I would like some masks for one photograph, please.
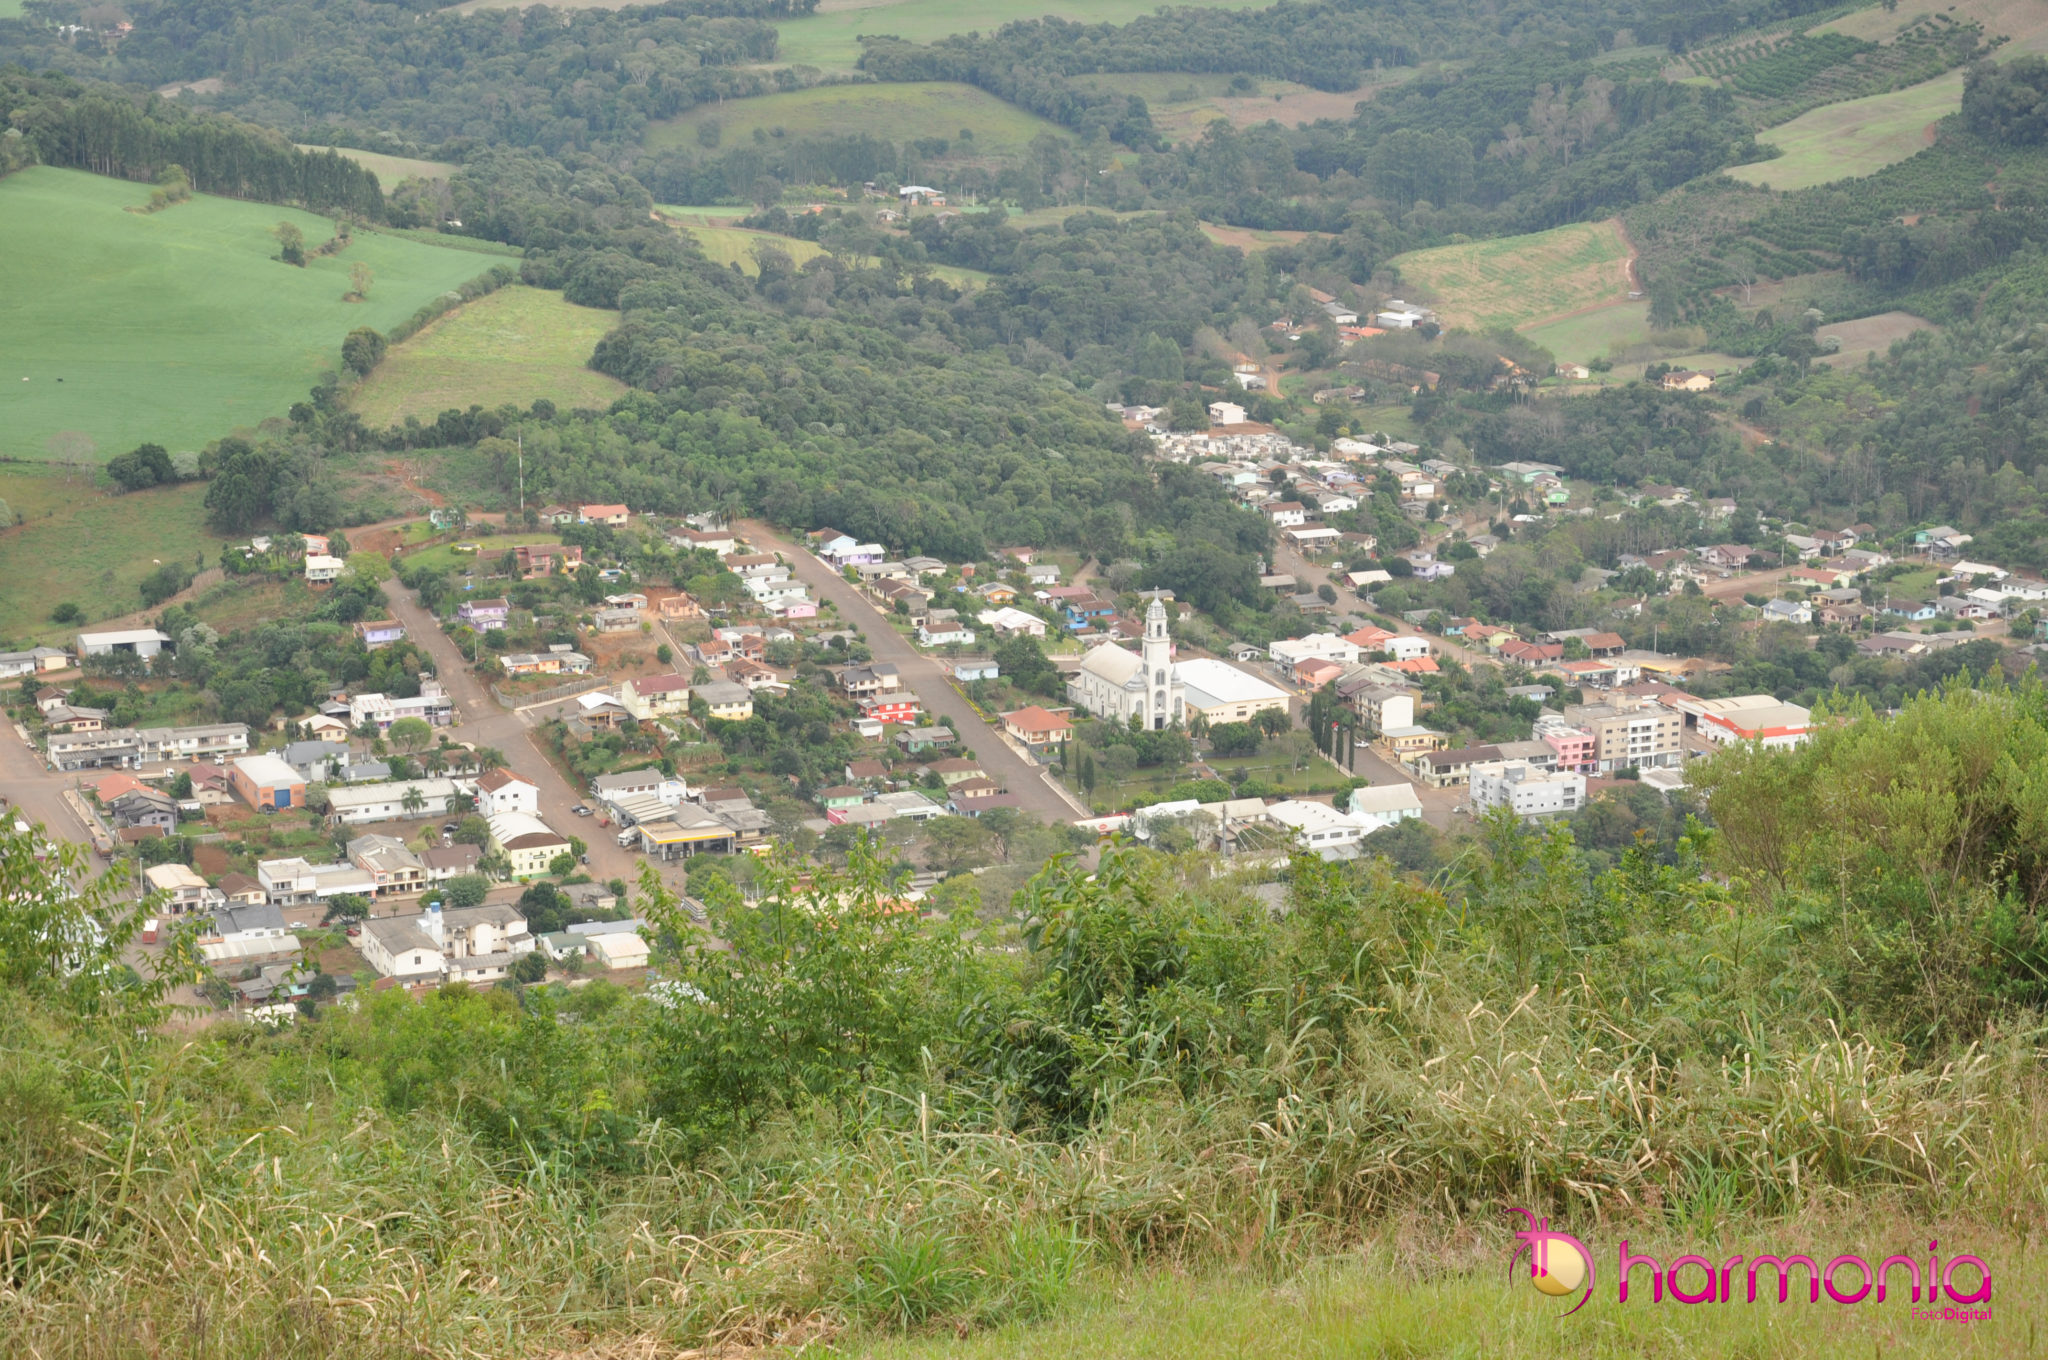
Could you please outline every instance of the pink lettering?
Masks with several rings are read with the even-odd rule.
[[[1943,1273],[1942,1286],[1953,1303],[1966,1304],[1989,1302],[1991,1298],[1991,1278],[1987,1264],[1973,1255],[1963,1255],[1950,1258]],[[1957,1266],[1966,1262],[1977,1268],[1982,1275],[1978,1288],[1967,1296],[1958,1292],[1953,1282],[1953,1275]]]
[[[1726,1303],[1732,1300],[1731,1280],[1734,1267],[1742,1263],[1745,1258],[1739,1254],[1728,1259],[1722,1268],[1720,1284],[1719,1302]]]
[[[1715,1300],[1717,1283],[1714,1265],[1711,1261],[1696,1255],[1687,1255],[1674,1259],[1666,1273],[1666,1283],[1674,1299],[1685,1304],[1696,1304]],[[1703,1291],[1694,1296],[1684,1292],[1679,1281],[1679,1271],[1687,1265],[1697,1265],[1705,1271],[1706,1281]]]
[[[1830,1261],[1823,1274],[1822,1283],[1830,1298],[1838,1303],[1849,1304],[1859,1303],[1871,1293],[1873,1272],[1867,1263],[1862,1258],[1845,1254]],[[1837,1268],[1846,1265],[1854,1265],[1860,1271],[1861,1287],[1855,1294],[1846,1296],[1837,1290],[1833,1278]]]
[[[1755,1302],[1757,1295],[1757,1271],[1767,1263],[1776,1271],[1778,1278],[1778,1296],[1781,1303],[1787,1302],[1792,1267],[1800,1263],[1805,1265],[1809,1273],[1810,1302],[1817,1303],[1820,1290],[1820,1267],[1810,1256],[1796,1255],[1782,1259],[1772,1255],[1761,1255],[1750,1262],[1748,1273],[1747,1302]]]
[[[1663,1278],[1661,1264],[1657,1259],[1646,1255],[1632,1256],[1629,1249],[1629,1243],[1625,1238],[1619,1245],[1619,1293],[1618,1302],[1626,1303],[1629,1296],[1629,1273],[1635,1264],[1648,1264],[1652,1271],[1653,1302],[1662,1302]]]
[[[1886,1279],[1889,1269],[1899,1263],[1909,1270],[1912,1280],[1911,1297],[1914,1302],[1920,1301],[1920,1272],[1917,1262],[1912,1258],[1902,1255],[1895,1255],[1884,1260],[1879,1266],[1876,1281],[1876,1297],[1878,1302],[1883,1303],[1886,1297]],[[1930,1280],[1929,1287],[1930,1302],[1933,1298],[1934,1284]]]

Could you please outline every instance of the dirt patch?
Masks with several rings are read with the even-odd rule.
[[[1235,246],[1248,252],[1256,251],[1278,244],[1294,244],[1307,239],[1315,233],[1300,231],[1280,230],[1264,231],[1202,223],[1202,231],[1218,245]]]
[[[193,868],[204,876],[217,878],[229,871],[230,857],[226,849],[218,844],[200,844],[193,848]]]
[[[224,79],[220,77],[211,77],[187,82],[176,82],[158,87],[156,93],[165,97],[173,97],[185,93],[208,95],[221,93],[224,88]]]
[[[1357,104],[1372,99],[1379,87],[1365,86],[1350,91],[1336,92],[1308,90],[1274,96],[1218,96],[1208,101],[1237,127],[1253,126],[1272,120],[1287,126],[1324,120],[1348,121],[1355,116]]]

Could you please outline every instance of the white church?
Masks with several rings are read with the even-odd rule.
[[[1145,728],[1160,729],[1185,720],[1185,685],[1174,676],[1166,611],[1156,597],[1148,608],[1141,651],[1134,653],[1108,641],[1087,651],[1076,677],[1068,683],[1068,699],[1099,717],[1127,724],[1134,715]]]

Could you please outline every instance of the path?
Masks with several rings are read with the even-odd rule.
[[[874,660],[896,664],[903,679],[934,718],[950,717],[987,772],[1018,799],[1022,809],[1050,821],[1069,821],[1092,814],[1055,785],[1049,772],[1027,761],[978,715],[934,659],[916,650],[852,585],[804,549],[790,544],[761,523],[748,521],[736,527],[758,551],[779,552],[790,564],[795,575],[836,606],[842,619],[864,632]]]

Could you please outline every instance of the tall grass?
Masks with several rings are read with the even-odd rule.
[[[1897,1051],[1845,1034],[1805,1049],[1755,1048],[1721,1063],[1667,1063],[1650,1044],[1612,1027],[1600,1043],[1584,1042],[1591,998],[1572,993],[1489,1007],[1439,977],[1402,993],[1404,1041],[1378,1036],[1334,1075],[1283,1051],[1233,1089],[1190,1101],[1168,1083],[1139,1080],[1117,1094],[1096,1128],[1066,1143],[932,1113],[931,1094],[872,1092],[859,1112],[786,1118],[747,1147],[686,1166],[658,1123],[639,1128],[643,1170],[608,1177],[578,1170],[570,1153],[495,1152],[447,1113],[390,1118],[305,1046],[255,1037],[126,1043],[69,1034],[10,1005],[0,1027],[0,1353],[48,1358],[510,1355],[628,1335],[672,1345],[798,1343],[847,1330],[965,1329],[1047,1315],[1087,1273],[1156,1264],[1187,1271],[1285,1271],[1416,1222],[1476,1222],[1489,1242],[1501,1203],[1706,1241],[1730,1227],[1887,1205],[1920,1221],[1960,1217],[2025,1236],[2048,1209],[2048,1113],[2037,1051],[2013,1039],[1931,1071],[1907,1068]]]

